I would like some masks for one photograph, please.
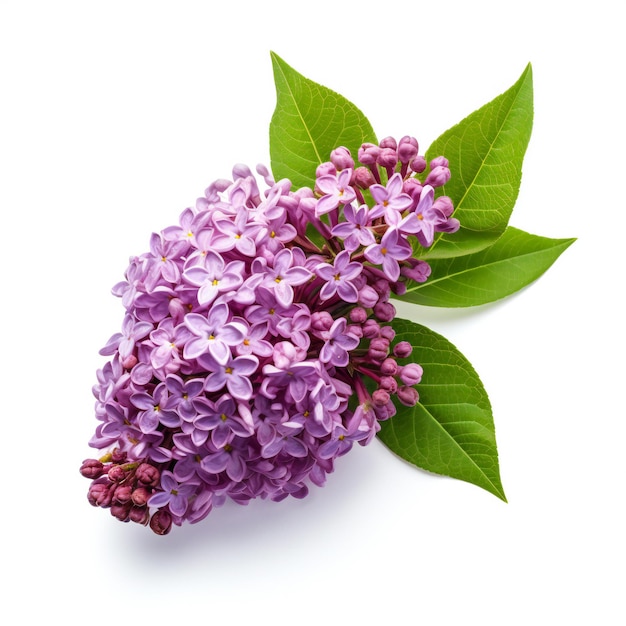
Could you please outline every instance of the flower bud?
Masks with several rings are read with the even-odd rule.
[[[394,137],[390,136],[388,136],[380,141],[379,145],[381,149],[391,149],[395,151],[398,148],[397,143]]]
[[[396,379],[392,376],[382,376],[379,384],[379,388],[383,389],[389,393],[389,394],[393,394],[397,392],[398,385]]]
[[[113,496],[114,501],[120,504],[125,504],[130,502],[133,490],[131,485],[123,484],[124,485],[119,485],[115,488]]]
[[[424,184],[426,185],[430,185],[433,187],[437,187],[445,185],[450,179],[451,175],[449,168],[442,166],[437,166],[429,172],[429,173]]]
[[[406,385],[412,386],[417,384],[421,381],[423,374],[423,368],[419,364],[415,363],[410,363],[400,368],[399,375],[400,380]]]
[[[426,168],[426,159],[422,156],[418,155],[410,164],[411,170],[416,173],[423,173]]]
[[[113,503],[110,509],[111,515],[112,515],[119,520],[125,522],[129,521],[129,514],[131,506],[130,504],[123,504]]]
[[[331,315],[328,311],[315,311],[311,316],[311,328],[316,331],[324,332],[330,330],[334,321]]]
[[[160,478],[160,474],[159,470],[155,467],[147,463],[143,463],[138,466],[136,472],[136,476],[139,481],[145,485],[150,486],[156,486],[159,482]]]
[[[320,178],[320,177],[329,175],[332,176],[336,176],[337,171],[332,162],[326,162],[319,165],[316,170],[316,178]]]
[[[370,345],[368,351],[368,355],[372,360],[377,361],[382,361],[388,356],[389,346],[389,340],[382,338],[376,338],[371,340]]]
[[[170,513],[163,509],[158,509],[152,516],[150,520],[150,528],[158,535],[165,535],[170,532],[172,524],[172,518]]]
[[[376,182],[371,170],[365,167],[359,167],[354,170],[353,179],[354,185],[362,189],[367,189]]]
[[[442,212],[446,217],[450,217],[454,211],[454,207],[451,199],[447,196],[439,196],[433,203],[432,208]]]
[[[133,506],[130,510],[129,515],[129,519],[130,521],[144,525],[148,524],[150,517],[150,513],[148,508],[146,507]]]
[[[358,304],[366,308],[373,308],[379,300],[379,296],[375,289],[369,285],[366,285],[360,289],[358,293]]]
[[[398,365],[395,359],[391,358],[387,358],[382,362],[380,369],[381,373],[388,376],[395,376],[398,371]]]
[[[377,161],[378,156],[381,150],[380,147],[370,143],[364,143],[358,150],[358,161],[364,165],[374,165]]]
[[[416,259],[408,259],[410,266],[403,265],[401,268],[401,274],[414,281],[420,283],[426,282],[431,273],[431,268],[429,264],[424,261]]]
[[[394,306],[389,302],[378,302],[374,308],[374,314],[380,321],[385,322],[389,322],[393,320],[396,314],[396,310]]]
[[[395,337],[395,331],[392,326],[381,326],[380,335],[382,337],[386,339],[391,343]]]
[[[127,474],[121,465],[112,465],[108,471],[107,475],[109,479],[113,482],[120,482],[126,478]]]
[[[133,504],[139,507],[142,507],[146,505],[151,495],[150,491],[145,487],[141,486],[136,488],[132,491],[131,497]]]
[[[401,341],[395,345],[393,349],[393,353],[395,357],[402,358],[407,358],[412,352],[412,345],[407,341]]]
[[[85,477],[90,479],[94,479],[98,478],[103,475],[104,471],[104,465],[99,461],[95,459],[87,459],[82,463],[80,470],[81,475]]]
[[[366,310],[362,307],[357,307],[352,308],[349,314],[350,321],[356,324],[362,324],[368,319],[368,314]]]
[[[379,165],[389,170],[395,168],[398,162],[398,156],[396,150],[391,148],[383,148],[378,156],[377,161]]]
[[[414,137],[406,136],[400,139],[397,150],[399,160],[404,164],[409,163],[417,157],[419,148],[417,140]]]
[[[330,157],[331,162],[333,163],[337,170],[351,169],[354,168],[354,161],[349,150],[342,146],[340,146],[332,151]]]
[[[406,386],[400,386],[397,391],[397,396],[400,402],[406,406],[412,407],[416,405],[419,400],[419,395],[417,391],[414,387]]]
[[[380,333],[380,326],[376,320],[369,318],[363,325],[363,336],[371,339],[379,337]]]
[[[374,406],[385,406],[390,400],[390,396],[388,392],[382,389],[378,389],[372,393],[372,399]]]
[[[110,485],[102,482],[98,483],[96,482],[91,484],[88,493],[88,500],[92,506],[97,506],[106,508],[111,505],[112,498]]]

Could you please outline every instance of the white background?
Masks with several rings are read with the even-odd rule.
[[[64,623],[453,624],[624,624],[624,555],[624,365],[623,300],[624,156],[623,37],[614,2],[340,2],[0,2],[0,196],[3,248],[2,295],[2,569],[6,575],[0,612],[2,623],[27,624],[59,619]],[[491,395],[507,504],[470,484],[426,474],[395,458],[377,441],[342,458],[325,488],[313,490],[307,500],[225,506],[198,525],[185,527],[161,539],[143,527],[122,524],[86,503],[87,480],[78,475],[79,463],[93,452],[85,445],[95,427],[91,387],[104,360],[96,352],[120,326],[124,310],[109,290],[121,278],[129,256],[146,251],[150,233],[173,223],[214,178],[227,177],[234,162],[268,162],[268,124],[275,104],[270,49],[306,76],[342,93],[365,112],[379,136],[413,134],[425,149],[440,133],[512,85],[530,60],[534,69],[535,123],[513,225],[543,236],[579,238],[540,280],[509,300],[472,310],[444,311],[408,307],[401,312],[447,336],[471,360]]]

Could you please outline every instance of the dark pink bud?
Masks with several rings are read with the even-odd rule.
[[[396,150],[392,148],[383,148],[380,153],[377,160],[378,164],[385,168],[392,169],[397,165],[398,161],[398,156]]]
[[[150,528],[158,535],[165,535],[170,532],[172,524],[172,518],[170,513],[164,509],[160,509],[152,515],[150,522]]]
[[[442,166],[437,166],[429,172],[424,185],[430,185],[433,187],[437,187],[445,185],[450,179],[451,175],[449,168]]]
[[[342,145],[331,152],[330,159],[331,161],[338,170],[349,169],[354,168],[354,161],[349,150]]]
[[[83,462],[80,469],[80,473],[85,477],[90,479],[94,479],[98,478],[103,475],[104,471],[104,465],[99,461],[95,459],[88,459]]]
[[[439,196],[433,203],[432,207],[442,212],[446,217],[450,217],[454,211],[454,207],[451,199],[447,196]]]
[[[359,167],[354,171],[353,180],[354,184],[358,187],[362,189],[367,189],[376,182],[371,170],[365,167]]]
[[[380,369],[381,373],[388,376],[395,376],[398,371],[398,365],[394,358],[387,358],[382,362]]]
[[[118,504],[116,503],[111,506],[110,511],[113,516],[119,520],[125,522],[129,521],[129,513],[132,505],[128,504]]]
[[[407,358],[412,352],[412,346],[409,342],[405,341],[401,341],[395,345],[393,349],[393,353],[396,357],[401,358]]]
[[[396,414],[396,409],[394,403],[390,400],[386,405],[380,406],[373,404],[377,420],[382,421],[386,420],[392,417]]]
[[[388,300],[390,295],[390,289],[388,280],[381,278],[373,282],[373,287],[377,292],[382,300]]]
[[[354,307],[349,314],[350,321],[356,324],[362,324],[368,319],[368,314],[366,310],[362,307]]]
[[[379,143],[381,149],[389,149],[396,150],[397,148],[397,143],[394,137],[390,136],[388,136],[380,141],[380,145]]]
[[[437,167],[443,166],[444,167],[449,167],[449,163],[448,159],[442,156],[440,156],[435,158],[430,161],[430,166],[431,170]]]
[[[425,282],[431,274],[431,268],[429,264],[424,261],[412,258],[408,260],[410,266],[403,265],[401,268],[401,274],[414,281],[420,283]]]
[[[396,312],[395,307],[389,302],[378,302],[374,308],[374,314],[380,321],[385,322],[389,322],[393,320],[395,316]]]
[[[380,147],[370,143],[364,143],[358,150],[358,161],[364,165],[374,165],[376,162],[381,150]]]
[[[133,506],[130,510],[129,515],[130,521],[144,525],[148,524],[150,517],[150,513],[148,508],[144,507]]]
[[[406,385],[414,385],[418,384],[421,380],[423,375],[423,369],[419,364],[415,363],[410,363],[400,368],[399,375],[401,381]]]
[[[395,330],[390,326],[381,326],[380,335],[382,337],[386,339],[391,343],[395,337]]]
[[[116,448],[109,454],[111,454],[111,458],[112,462],[118,464],[126,462],[127,458],[126,453],[122,451],[118,448]]]
[[[88,500],[93,506],[106,507],[110,506],[112,499],[110,485],[102,482],[98,483],[92,483],[88,492]]]
[[[334,176],[338,173],[332,162],[326,162],[319,165],[316,170],[316,178],[329,175]]]
[[[109,468],[107,476],[113,482],[120,482],[126,478],[127,474],[123,467],[119,465],[114,465]]]
[[[380,326],[376,320],[372,319],[368,319],[363,325],[363,336],[371,339],[379,337],[380,333]]]
[[[406,386],[400,386],[397,391],[397,396],[401,403],[408,407],[414,406],[418,403],[419,399],[419,395],[417,391],[414,387]]]
[[[348,325],[346,328],[347,333],[354,335],[359,338],[363,337],[363,329],[361,325],[356,325],[352,324],[354,325]]]
[[[426,159],[422,156],[418,155],[410,164],[411,170],[418,174],[423,172],[426,168]]]
[[[372,360],[377,361],[382,361],[388,356],[389,346],[389,340],[382,338],[376,338],[371,340],[370,345],[368,351],[368,355]]]
[[[372,399],[374,406],[385,406],[390,400],[390,396],[388,392],[382,389],[378,389],[372,393]]]
[[[373,308],[379,300],[379,296],[375,289],[368,285],[366,285],[360,289],[358,293],[358,304],[366,308]]]
[[[398,386],[397,382],[395,378],[391,376],[382,376],[379,384],[379,388],[386,391],[390,394],[396,393]]]
[[[145,487],[139,487],[135,488],[132,492],[131,497],[133,503],[137,506],[141,507],[146,505],[151,495],[150,491]]]
[[[406,136],[401,138],[397,149],[399,159],[403,164],[410,163],[418,154],[419,147],[416,139],[412,137]]]
[[[403,184],[403,192],[407,194],[413,198],[416,205],[419,200],[423,187],[421,183],[418,179],[412,177],[405,180]]]
[[[145,485],[150,486],[156,486],[160,479],[160,474],[159,470],[155,467],[147,463],[143,463],[138,466],[136,472],[136,476],[139,481]]]
[[[133,490],[130,485],[120,485],[115,488],[113,497],[115,501],[121,504],[125,504],[130,502]]]
[[[311,316],[311,328],[314,330],[324,332],[329,330],[332,326],[334,321],[332,315],[327,311],[315,311]]]

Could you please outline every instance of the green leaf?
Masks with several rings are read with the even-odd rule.
[[[423,305],[445,307],[466,307],[484,304],[500,299],[517,291],[535,280],[549,268],[566,248],[568,248],[576,239],[551,239],[530,234],[509,226],[504,234],[491,246],[479,252],[459,257],[429,260],[433,272],[427,282],[420,284],[412,282],[407,287],[407,293],[400,299]]]
[[[412,359],[420,363],[424,370],[422,381],[417,387],[421,401],[414,407],[400,407],[396,415],[381,424],[380,438],[396,455],[425,470],[470,482],[506,501],[500,478],[494,426],[490,402],[478,375],[467,360],[448,340],[427,328],[404,319],[395,319],[393,325],[398,339],[410,342],[413,347]]]
[[[461,221],[461,229],[455,233],[440,236],[422,258],[443,258],[475,252],[492,244],[504,232],[517,199],[521,180],[522,164],[531,134],[533,118],[533,101],[532,70],[529,64],[517,82],[510,89],[467,117],[435,140],[426,153],[427,162],[441,154],[449,160],[452,176],[449,182],[441,188],[441,193],[450,196],[455,206],[455,217]]]
[[[270,125],[270,149],[271,167],[275,179],[289,178],[295,187],[314,186],[316,168],[320,163],[328,161],[332,150],[339,146],[346,146],[354,155],[363,142],[376,142],[376,136],[368,120],[356,106],[337,93],[302,76],[275,54],[271,53],[277,96],[277,103]]]

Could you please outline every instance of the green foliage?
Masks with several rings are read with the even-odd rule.
[[[431,277],[424,283],[419,284],[412,282],[407,286],[407,292],[401,299],[418,304],[442,307],[466,307],[484,304],[500,299],[513,293],[534,281],[549,268],[565,249],[573,243],[576,239],[552,239],[533,235],[509,226],[503,235],[491,246],[473,254],[445,259],[434,259],[429,261],[432,271]]]
[[[518,195],[522,172],[522,163],[531,134],[533,118],[533,92],[531,68],[529,64],[518,81],[508,90],[470,115],[437,138],[426,152],[427,162],[441,154],[448,159],[452,176],[449,182],[441,189],[441,193],[450,197],[455,205],[455,217],[461,221],[461,228],[457,233],[442,235],[421,257],[425,259],[440,258],[462,255],[475,252],[495,242],[505,230]]]
[[[355,154],[363,142],[376,142],[375,134],[368,120],[358,108],[339,94],[306,78],[293,69],[273,52],[272,61],[277,94],[277,105],[270,124],[270,154],[272,171],[276,180],[289,177],[295,188],[314,185],[316,168],[320,163],[328,161],[332,150],[339,146],[345,146]]]
[[[494,426],[490,402],[481,381],[469,362],[449,341],[426,327],[398,318],[392,323],[397,337],[413,345],[413,358],[422,365],[424,372],[422,381],[418,386],[421,401],[414,407],[400,406],[396,415],[381,424],[380,439],[397,455],[422,469],[460,479],[477,485],[506,501],[500,478]]]

